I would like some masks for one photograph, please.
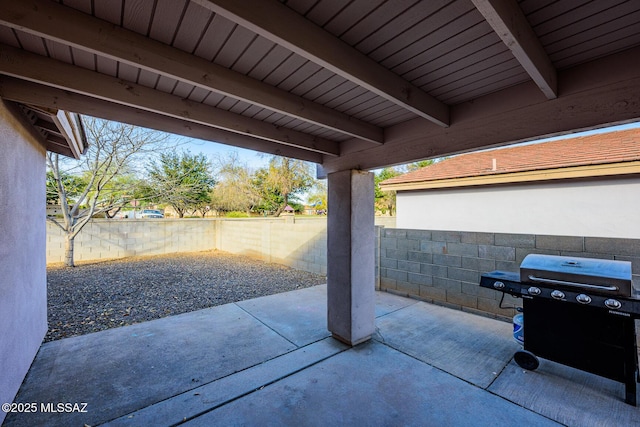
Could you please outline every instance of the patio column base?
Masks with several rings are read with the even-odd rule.
[[[370,339],[375,330],[375,249],[374,216],[374,186],[373,173],[354,170],[335,172],[328,175],[328,185],[327,264],[328,329],[335,338],[353,347]]]
[[[332,338],[333,338],[345,344],[353,347],[365,342],[369,341],[371,339],[371,335],[370,335],[363,337],[357,341],[354,341],[343,338],[334,333],[332,333]]]

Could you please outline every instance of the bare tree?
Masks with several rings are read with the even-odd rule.
[[[225,157],[219,157],[216,161],[216,168],[219,181],[212,192],[212,204],[215,209],[220,212],[239,211],[244,211],[248,214],[261,201],[261,195],[254,182],[253,175],[253,171],[245,164],[240,161],[237,152],[232,152]]]
[[[117,178],[131,172],[137,157],[155,147],[167,141],[167,135],[158,132],[125,124],[91,118],[84,116],[83,121],[84,129],[90,146],[82,159],[78,161],[62,158],[54,153],[47,153],[47,165],[53,180],[50,186],[55,188],[62,212],[62,218],[48,217],[47,219],[62,229],[65,236],[65,264],[70,267],[74,267],[74,239],[92,217],[118,209],[129,201],[127,194],[133,190],[122,186],[124,181],[115,186]],[[82,177],[83,184],[79,188],[76,181],[71,189],[69,185],[69,175]]]

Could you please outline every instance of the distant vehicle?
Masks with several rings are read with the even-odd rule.
[[[164,216],[162,212],[158,210],[147,209],[143,209],[140,214],[140,218],[164,218]]]

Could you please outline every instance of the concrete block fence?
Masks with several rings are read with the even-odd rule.
[[[397,229],[379,225],[393,223],[385,218],[380,222],[376,218],[376,288],[398,294],[479,314],[506,319],[514,315],[514,310],[499,308],[501,293],[478,287],[481,273],[496,270],[517,271],[526,254],[535,253],[613,259],[632,261],[634,282],[640,283],[640,239],[628,239],[426,230]],[[256,219],[94,220],[83,229],[76,239],[76,260],[81,261],[212,250],[216,249],[280,264],[326,276],[327,261],[326,246],[326,218],[277,219],[267,218]],[[52,224],[47,224],[47,263],[62,262],[64,257],[64,241],[60,230]],[[506,295],[502,304],[507,307],[519,305],[521,301]]]
[[[81,261],[115,259],[119,258],[212,250],[216,249],[236,254],[244,255],[270,262],[283,264],[294,268],[319,274],[326,274],[326,218],[310,219],[259,219],[156,219],[94,220],[85,226],[75,239],[75,261]],[[64,238],[61,229],[47,221],[47,264],[64,262]]]
[[[269,218],[235,219],[156,219],[92,220],[77,236],[75,242],[75,260],[81,261],[122,258],[136,256],[212,250],[216,249],[231,253],[249,256],[269,262],[279,263],[298,269],[324,275],[327,263],[326,246],[326,217],[316,218],[277,219]],[[64,261],[64,240],[61,229],[47,221],[47,264]],[[395,217],[376,218],[376,224],[395,225]]]
[[[200,251],[215,249],[215,222],[209,219],[161,219],[126,219],[120,220],[94,219],[84,227],[75,239],[74,250],[74,257],[76,261],[81,261],[111,259],[147,255],[158,255],[170,253]],[[46,246],[47,258],[47,264],[64,262],[64,237],[62,231],[54,224],[47,220],[47,241]]]
[[[500,309],[499,304],[502,293],[488,289],[480,288],[478,284],[482,273],[494,270],[519,271],[519,265],[526,255],[534,253],[632,261],[634,283],[638,283],[640,272],[640,240],[629,239],[489,233],[382,228],[380,232],[379,287],[383,290],[475,313],[508,319],[516,312],[512,309]],[[518,299],[505,295],[503,306],[522,306]]]
[[[227,252],[249,256],[268,262],[278,263],[302,270],[326,276],[327,257],[326,244],[326,218],[320,219],[299,219],[295,220],[271,219],[226,219],[218,221],[215,248]]]

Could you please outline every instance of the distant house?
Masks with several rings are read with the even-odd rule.
[[[628,130],[458,155],[412,172],[381,182],[381,189],[397,191],[397,227],[404,228],[607,237],[640,238],[640,129]]]

